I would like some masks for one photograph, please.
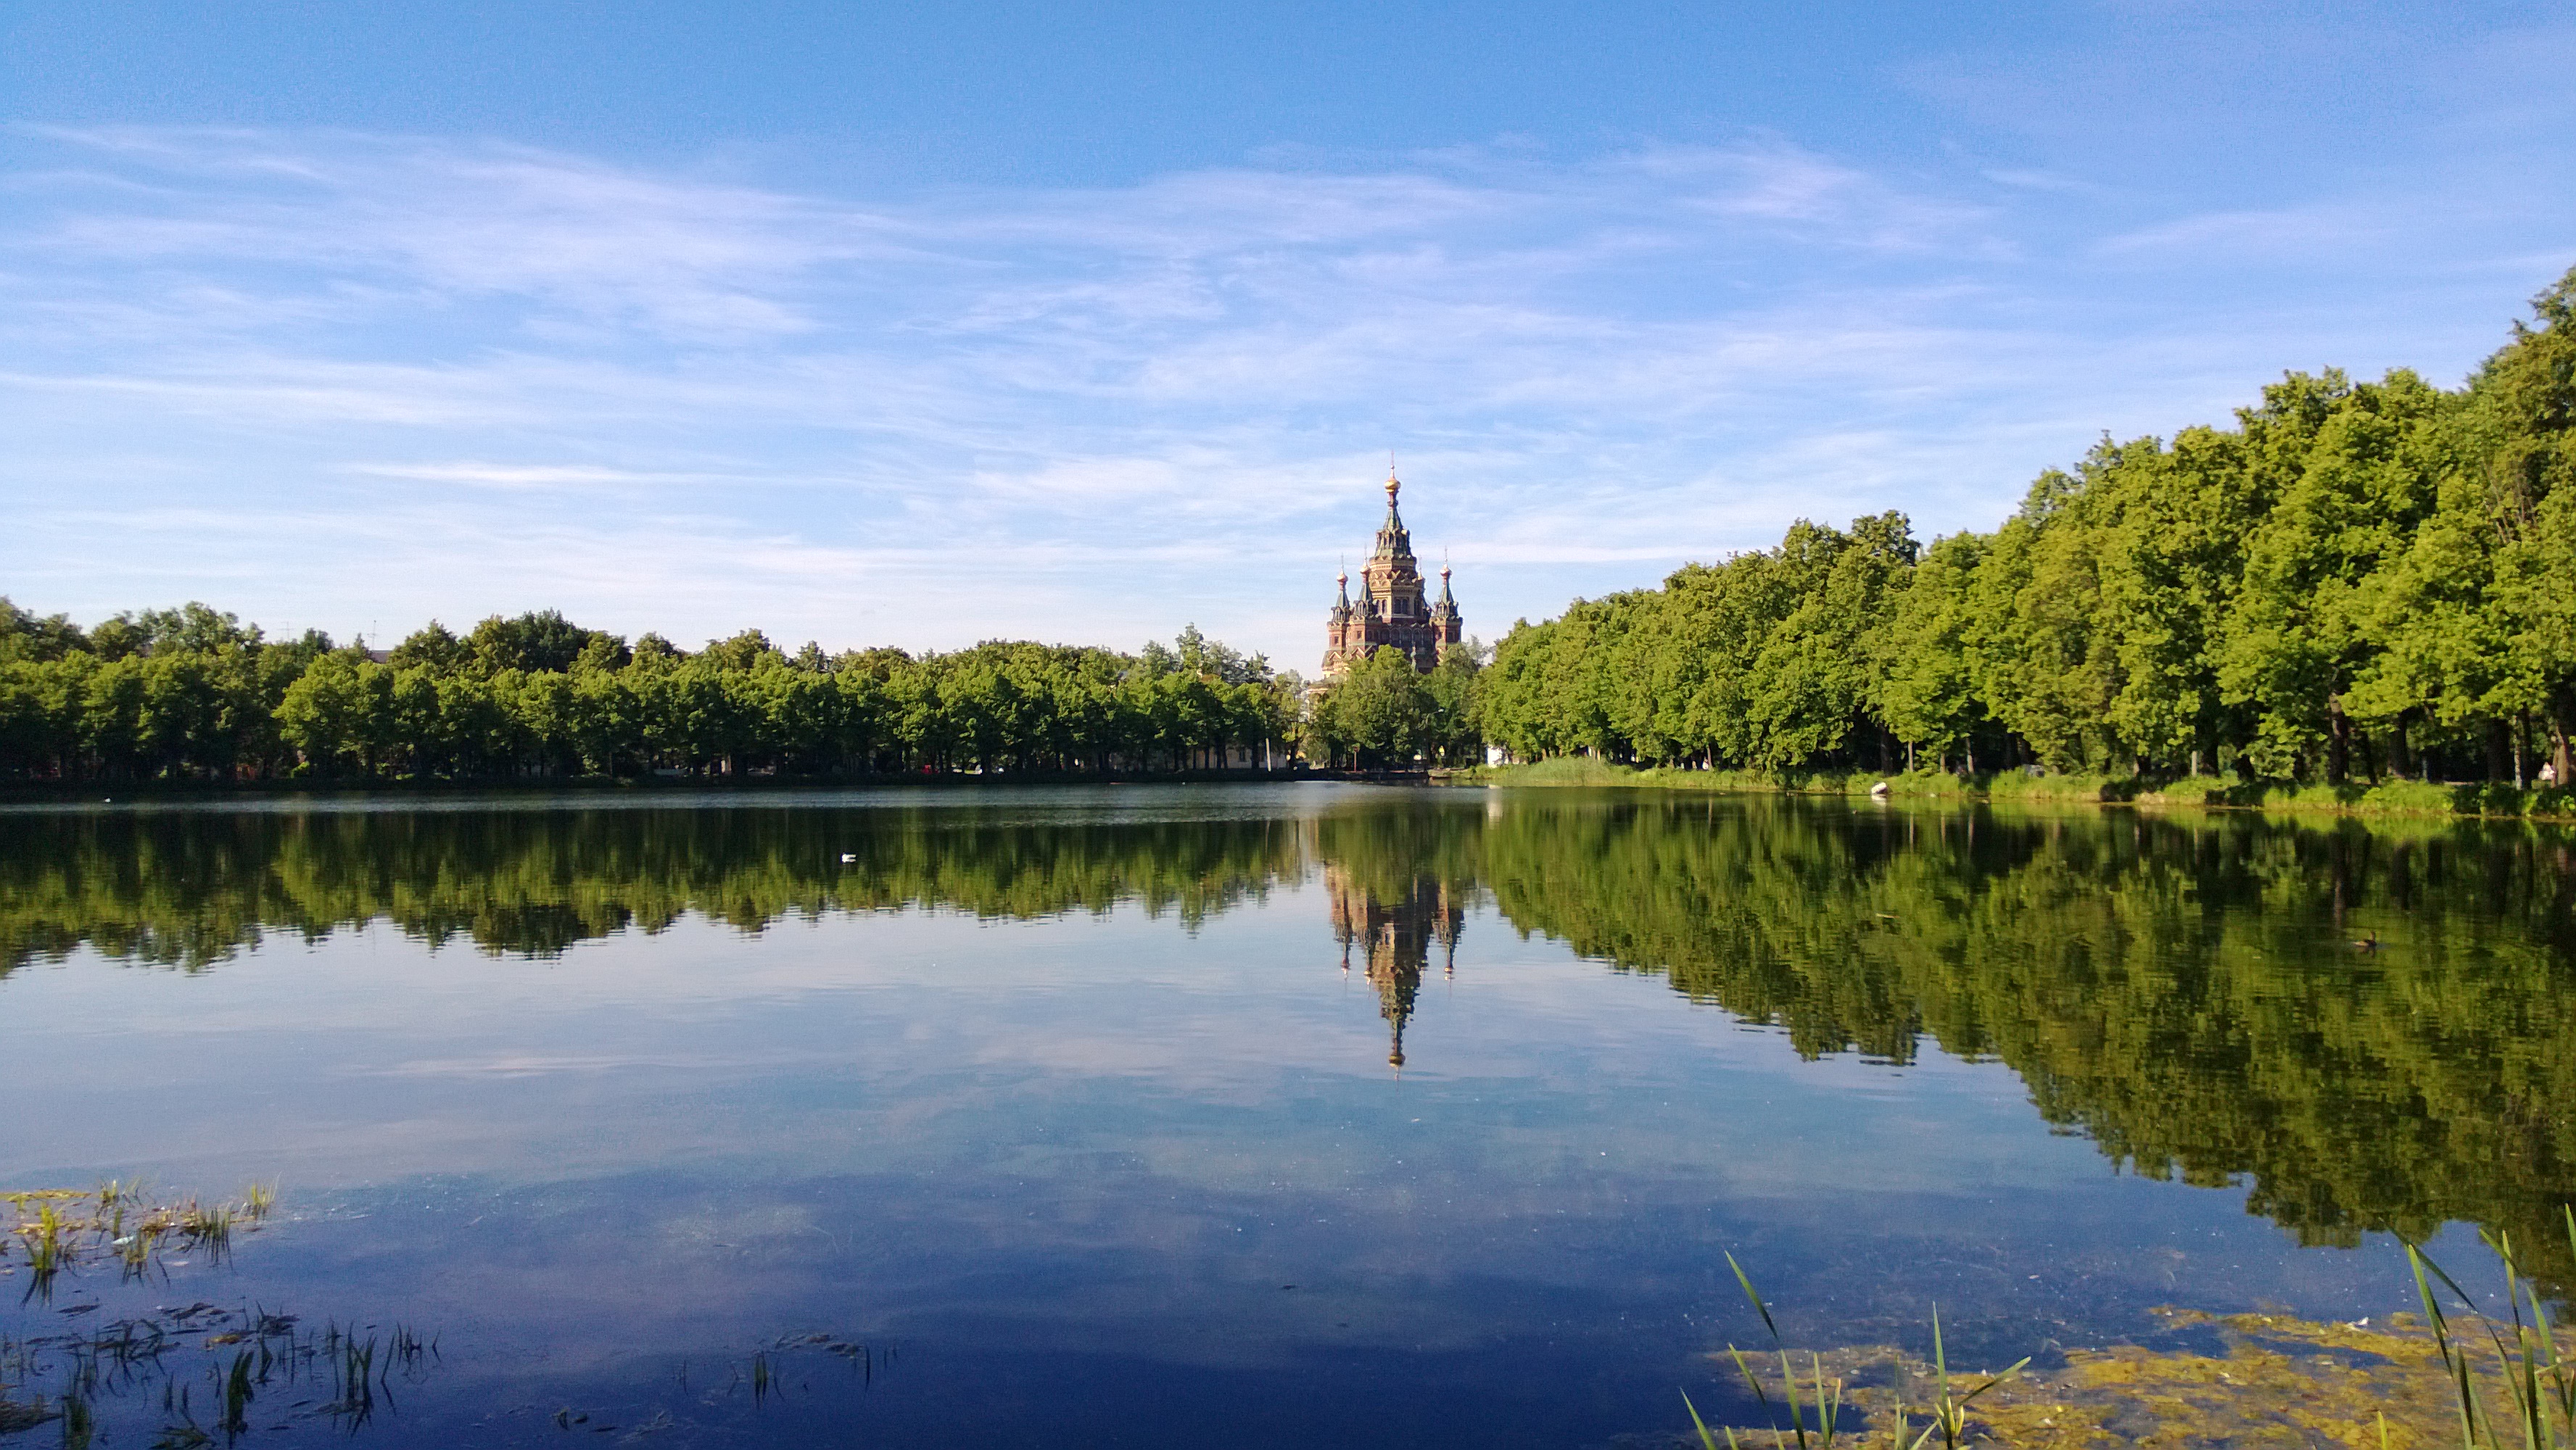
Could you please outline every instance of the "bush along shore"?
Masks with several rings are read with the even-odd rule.
[[[2406,781],[2322,783],[2201,777],[2162,780],[2020,770],[1976,775],[1924,770],[1885,774],[1852,770],[1760,771],[1624,766],[1581,756],[1517,765],[1485,766],[1440,773],[1443,784],[1471,786],[1631,788],[2002,802],[2120,804],[2333,813],[2361,816],[2482,817],[2576,823],[2576,789],[2549,786],[2518,789],[2507,784]]]

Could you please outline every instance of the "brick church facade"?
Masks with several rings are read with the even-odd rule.
[[[1443,650],[1463,640],[1462,619],[1449,588],[1450,570],[1443,566],[1439,599],[1430,601],[1396,503],[1401,483],[1390,473],[1385,485],[1388,510],[1360,579],[1360,597],[1355,604],[1350,596],[1347,572],[1336,577],[1340,593],[1328,617],[1328,645],[1322,667],[1326,680],[1339,679],[1351,665],[1366,661],[1379,647],[1392,646],[1404,652],[1420,673],[1434,669]]]

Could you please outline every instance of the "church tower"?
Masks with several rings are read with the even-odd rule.
[[[1392,646],[1403,651],[1420,673],[1436,667],[1442,651],[1463,641],[1463,623],[1450,589],[1450,570],[1442,568],[1439,599],[1430,601],[1397,504],[1401,484],[1391,470],[1385,485],[1387,512],[1361,576],[1361,597],[1355,606],[1349,598],[1347,573],[1336,578],[1340,593],[1328,616],[1328,645],[1321,669],[1328,679],[1338,679],[1352,665],[1366,661],[1379,647]]]

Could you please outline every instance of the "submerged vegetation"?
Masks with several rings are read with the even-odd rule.
[[[416,1377],[437,1351],[399,1324],[387,1336],[329,1323],[319,1333],[300,1326],[296,1317],[259,1308],[226,1309],[201,1301],[130,1313],[99,1326],[82,1317],[69,1329],[0,1337],[0,1436],[57,1422],[66,1447],[116,1442],[105,1422],[114,1404],[153,1421],[156,1446],[185,1447],[232,1443],[249,1431],[253,1402],[295,1396],[260,1410],[272,1429],[311,1419],[355,1430],[391,1395],[394,1374]],[[0,1239],[0,1275],[26,1274],[20,1304],[51,1307],[56,1293],[88,1275],[113,1272],[117,1284],[161,1284],[178,1264],[225,1262],[237,1233],[258,1230],[276,1205],[273,1185],[253,1185],[231,1202],[157,1198],[139,1184],[111,1181],[92,1189],[0,1191],[10,1211],[8,1233]],[[86,1316],[102,1308],[93,1298],[60,1307],[65,1316]]]
[[[2205,1348],[2125,1344],[2067,1350],[2054,1366],[2011,1375],[1973,1374],[1887,1344],[1823,1350],[1801,1367],[1811,1383],[1817,1374],[1840,1399],[1842,1444],[1893,1450],[1968,1442],[2046,1450],[2098,1450],[2141,1444],[2197,1450],[2250,1445],[2415,1449],[2461,1443],[2457,1396],[2438,1341],[2416,1314],[2347,1324],[2264,1314],[2216,1315],[2171,1308],[2158,1313],[2168,1339],[2195,1341]],[[1776,1437],[1797,1444],[1783,1429],[1735,1426],[1729,1444],[1772,1446]],[[2469,1352],[2483,1395],[2501,1406],[2492,1355]],[[1961,1423],[1955,1440],[1939,1433],[1945,1381]],[[1762,1381],[1768,1400],[1784,1398],[1778,1370],[1764,1370]],[[1814,1431],[1805,1444],[1824,1450],[1824,1436]]]
[[[396,1386],[418,1384],[439,1361],[437,1343],[398,1323],[387,1331],[330,1322],[317,1332],[290,1315],[255,1307],[225,1309],[203,1301],[121,1318],[104,1325],[0,1339],[0,1435],[56,1423],[66,1450],[84,1450],[93,1444],[138,1443],[141,1432],[166,1450],[236,1443],[255,1428],[285,1430],[310,1422],[353,1433],[395,1405]],[[119,1432],[129,1417],[138,1438],[129,1442]]]
[[[2034,1371],[2028,1358],[1996,1374],[1957,1375],[1948,1362],[1935,1315],[1930,1360],[1885,1344],[1809,1352],[1802,1366],[1781,1343],[1772,1315],[1739,1267],[1735,1272],[1773,1341],[1778,1370],[1731,1347],[1724,1353],[1770,1424],[1712,1430],[1684,1395],[1702,1450],[1770,1442],[1775,1450],[1830,1450],[1838,1438],[1888,1450],[1952,1449],[1968,1441],[2033,1450],[2102,1450],[2135,1444],[2203,1450],[2252,1445],[2390,1450],[2457,1444],[2464,1450],[2551,1450],[2576,1443],[2576,1347],[2564,1346],[2537,1289],[2521,1275],[2510,1235],[2490,1234],[2504,1277],[2505,1313],[2494,1316],[2411,1243],[2407,1251],[2421,1312],[2338,1324],[2262,1313],[2223,1315],[2173,1308],[2158,1310],[2167,1344],[2069,1349],[2053,1367]],[[2561,1205],[2563,1235],[2576,1251],[2576,1211]]]
[[[253,1184],[238,1201],[203,1204],[195,1198],[166,1202],[156,1200],[142,1185],[111,1181],[91,1190],[27,1190],[0,1192],[0,1202],[9,1205],[11,1221],[0,1243],[0,1273],[16,1273],[22,1263],[28,1279],[21,1299],[49,1302],[61,1278],[113,1264],[122,1279],[142,1279],[161,1272],[164,1254],[175,1251],[197,1251],[219,1259],[229,1251],[235,1231],[258,1228],[275,1204],[273,1187]]]

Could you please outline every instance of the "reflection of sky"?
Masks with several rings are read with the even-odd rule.
[[[0,983],[0,1053],[21,1093],[0,1172],[13,1185],[131,1175],[201,1193],[274,1177],[310,1221],[251,1241],[238,1279],[189,1291],[344,1306],[444,1327],[453,1365],[412,1428],[511,1398],[636,1395],[678,1355],[713,1356],[807,1327],[907,1345],[905,1363],[859,1410],[884,1426],[1012,1438],[1035,1416],[1057,1423],[1294,1442],[1412,1425],[1415,1442],[1547,1443],[1669,1428],[1673,1387],[1712,1379],[1696,1352],[1755,1333],[1719,1254],[1734,1249],[1807,1335],[1917,1336],[1935,1301],[1969,1344],[2014,1351],[2137,1327],[2146,1304],[2282,1302],[2341,1315],[2401,1308],[2388,1253],[2298,1252],[2237,1195],[2118,1177],[2087,1141],[2048,1133],[2008,1068],[1927,1053],[1916,1067],[1797,1059],[1782,1038],[1469,913],[1454,979],[1426,976],[1395,1078],[1374,990],[1340,968],[1322,882],[1312,879],[1188,931],[1130,909],[1021,924],[920,911],[778,923],[756,936],[702,921],[585,944],[547,963],[425,948],[382,926],[307,946],[278,940],[202,976],[116,966],[86,954]]]

